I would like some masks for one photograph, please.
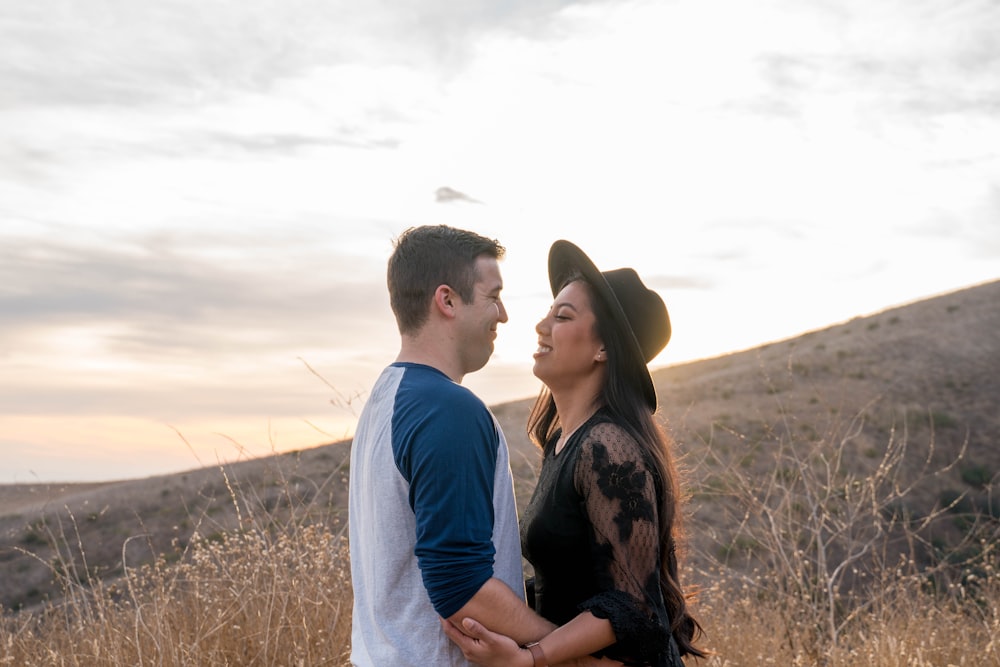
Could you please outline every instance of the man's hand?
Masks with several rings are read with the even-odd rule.
[[[443,630],[450,640],[460,647],[468,660],[484,667],[533,667],[534,661],[529,651],[520,647],[513,639],[493,632],[471,618],[461,620],[462,628],[445,619],[441,620]]]

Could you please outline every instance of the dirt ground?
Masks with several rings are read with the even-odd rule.
[[[0,485],[0,517],[15,514],[35,513],[48,506],[58,506],[61,502],[92,491],[108,485],[107,481],[95,483],[61,483],[57,484],[37,483],[27,483],[4,485]]]

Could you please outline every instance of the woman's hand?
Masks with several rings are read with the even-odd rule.
[[[450,640],[460,647],[466,659],[483,667],[533,667],[534,660],[529,650],[519,647],[513,639],[491,631],[480,623],[470,618],[464,618],[461,628],[447,620],[441,619],[443,630]],[[598,658],[588,655],[558,663],[558,667],[623,667],[623,663],[607,658]]]
[[[450,640],[459,646],[468,660],[484,667],[532,667],[534,662],[530,652],[520,647],[513,639],[491,631],[478,622],[470,618],[464,618],[461,628],[446,619],[441,620],[443,630]]]

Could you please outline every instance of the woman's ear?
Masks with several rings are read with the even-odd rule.
[[[602,347],[595,356],[595,360],[599,362],[603,362],[607,359],[606,351],[604,347]]]

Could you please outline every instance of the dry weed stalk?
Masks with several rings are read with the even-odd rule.
[[[689,667],[757,667],[771,665],[786,667],[989,667],[1000,665],[1000,580],[994,571],[987,586],[980,590],[981,598],[989,603],[974,603],[954,597],[943,600],[926,591],[915,589],[898,589],[896,595],[859,617],[841,636],[839,646],[828,646],[822,654],[788,643],[787,636],[790,610],[759,594],[759,587],[731,577],[728,569],[712,571],[713,583],[699,595],[697,610],[706,627],[710,644],[716,655],[703,662],[688,661]]]
[[[345,665],[350,636],[351,592],[345,530],[336,514],[308,504],[297,504],[298,483],[285,479],[280,501],[266,503],[253,491],[243,491],[224,469],[223,474],[240,519],[239,529],[196,534],[185,546],[175,543],[175,552],[161,555],[156,561],[132,567],[129,563],[129,545],[144,536],[129,537],[122,545],[123,576],[109,585],[88,575],[81,543],[65,533],[60,522],[48,535],[59,547],[59,561],[50,568],[63,585],[64,597],[57,605],[0,619],[0,665],[34,666],[51,665]],[[204,514],[197,519],[200,531],[213,529]]]
[[[704,613],[714,626],[720,613],[735,623],[759,626],[762,635],[749,638],[761,662],[712,661],[713,665],[760,664],[863,665],[1000,664],[1000,653],[993,638],[998,622],[997,603],[1000,586],[996,570],[999,524],[988,516],[978,516],[944,557],[928,536],[959,501],[918,513],[907,508],[916,489],[954,468],[965,449],[953,460],[934,468],[934,425],[919,474],[904,477],[902,464],[909,452],[907,431],[891,430],[880,459],[866,472],[848,464],[852,443],[862,432],[863,418],[860,413],[840,428],[835,425],[816,441],[779,435],[761,447],[767,474],[749,473],[736,462],[713,474],[714,492],[725,497],[724,507],[735,514],[735,529],[721,540],[717,554],[700,554],[711,566],[694,578],[712,581],[705,592],[710,601]],[[935,659],[908,657],[899,662],[885,660],[900,640]],[[963,645],[982,646],[994,662],[959,659]],[[770,434],[793,432],[789,425]],[[774,663],[768,656],[786,655]],[[747,656],[747,646],[740,646],[739,653]]]

